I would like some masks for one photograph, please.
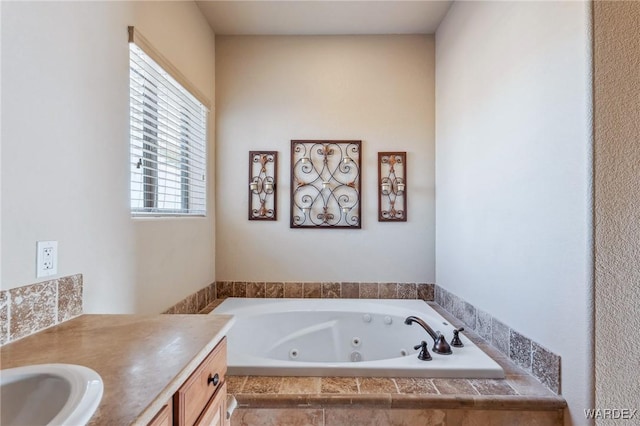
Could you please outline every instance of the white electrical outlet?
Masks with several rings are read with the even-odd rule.
[[[58,241],[37,241],[36,272],[36,278],[51,276],[57,274]]]

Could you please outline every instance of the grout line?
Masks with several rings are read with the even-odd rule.
[[[401,394],[399,387],[395,379],[396,378],[391,378],[391,379],[393,382],[396,388],[396,390],[397,394]]]

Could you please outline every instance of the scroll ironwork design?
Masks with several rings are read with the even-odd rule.
[[[407,171],[406,158],[406,152],[378,152],[378,175],[379,179],[378,196],[379,203],[378,212],[378,221],[393,221],[400,222],[407,221],[407,190],[406,175]]]
[[[277,151],[250,151],[249,156],[249,220],[277,220],[277,194],[276,190],[277,170]]]
[[[297,140],[291,140],[291,209],[290,228],[361,228],[361,214],[360,210],[361,192],[361,141]]]

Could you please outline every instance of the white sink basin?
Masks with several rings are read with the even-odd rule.
[[[67,364],[41,364],[9,369],[0,370],[0,422],[1,426],[78,425],[85,425],[89,420],[97,408],[102,397],[103,391],[103,383],[101,377],[93,370],[79,365]]]

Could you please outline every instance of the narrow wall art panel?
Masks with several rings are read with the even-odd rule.
[[[273,221],[277,220],[277,194],[276,190],[277,174],[277,161],[278,153],[275,151],[250,151],[249,156],[249,203],[248,220],[269,220]]]
[[[290,227],[319,229],[328,228],[346,228],[361,229],[361,141],[351,140],[334,141],[330,140],[291,140],[291,206]]]
[[[382,222],[407,222],[407,190],[406,175],[407,171],[406,158],[406,152],[378,152],[378,202],[378,220]]]

